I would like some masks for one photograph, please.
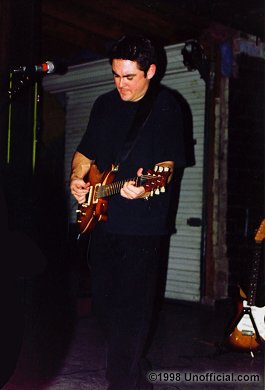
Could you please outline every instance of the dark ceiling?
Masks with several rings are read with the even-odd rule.
[[[264,0],[258,0],[63,0],[42,0],[42,58],[46,60],[51,59],[65,59],[71,64],[84,62],[105,57],[110,44],[125,33],[142,33],[158,39],[164,45],[169,45],[184,42],[188,39],[199,39],[203,32],[212,25],[218,23],[239,31],[257,36],[264,41]]]

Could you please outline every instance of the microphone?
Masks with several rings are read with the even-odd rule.
[[[39,65],[27,66],[21,66],[17,68],[12,70],[13,73],[27,73],[25,74],[34,73],[39,73],[50,74],[55,72],[55,65],[54,63],[50,61],[46,61],[46,62]]]

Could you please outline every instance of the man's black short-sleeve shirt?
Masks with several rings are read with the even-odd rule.
[[[175,168],[184,168],[186,164],[183,134],[183,127],[181,110],[174,96],[165,88],[160,88],[154,100],[150,114],[138,134],[136,142],[127,159],[121,163],[115,179],[117,181],[135,177],[137,170],[141,167],[146,171],[154,168],[155,164],[164,161],[175,161]],[[117,90],[113,90],[99,97],[93,105],[87,129],[77,149],[81,153],[95,162],[100,171],[108,169],[116,160],[121,150],[136,114],[142,102],[126,102],[121,99]],[[152,197],[147,201],[143,199],[129,200],[124,198],[119,194],[109,197],[108,218],[107,222],[102,222],[106,230],[113,233],[122,234],[147,235],[160,235],[168,233],[167,218],[170,199],[171,193],[171,186],[169,185],[166,192]]]

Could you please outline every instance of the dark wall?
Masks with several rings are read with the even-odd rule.
[[[10,1],[6,0],[0,0],[0,45],[1,49],[0,72],[0,163],[1,167],[5,159],[6,131],[7,125],[7,110],[8,96],[7,94],[9,77],[8,76],[9,53],[10,49],[9,45],[11,25],[10,20],[10,7],[11,9]]]
[[[9,82],[9,74],[11,70],[16,68],[21,65],[28,65],[38,62],[40,53],[40,22],[41,18],[40,9],[40,1],[28,0],[24,1],[18,0],[12,1],[0,0],[1,22],[1,41],[2,45],[1,58],[1,82],[0,86],[1,98],[1,115],[3,126],[1,126],[1,161],[3,165],[6,161],[6,144],[7,132],[6,123],[9,99],[8,89],[10,89]],[[24,156],[20,160],[20,165],[24,167],[27,163],[30,155],[21,146],[29,144],[26,139],[31,132],[32,90],[33,81],[32,76],[24,89],[21,83],[22,79],[20,75],[15,76],[13,73],[13,85],[12,92],[16,90],[20,89],[19,93],[12,93],[13,101],[12,112],[12,157],[11,161],[15,163],[20,156]],[[19,147],[20,153],[17,150]]]
[[[33,132],[34,86],[35,79],[34,75],[15,74],[11,71],[20,66],[26,66],[31,64],[38,63],[40,50],[40,0],[17,0],[10,2],[2,0],[1,5],[4,15],[6,36],[4,47],[7,54],[5,60],[2,71],[5,82],[1,85],[1,132],[1,172],[3,175],[3,184],[9,207],[10,213],[10,223],[11,227],[24,229],[29,229],[29,216],[33,171],[32,173]],[[10,123],[9,127],[7,119],[9,107],[11,108]],[[12,75],[12,88],[9,84],[9,78],[10,72]],[[10,141],[8,144],[8,137]]]
[[[230,262],[230,284],[231,292],[239,284],[247,293],[252,266],[252,261],[256,245],[255,238],[256,230],[264,217],[264,91],[264,60],[241,54],[238,58],[238,77],[230,80],[230,112],[228,158],[228,200],[227,233],[228,254]],[[264,286],[262,278],[263,272],[263,257],[261,254],[259,280],[259,297]]]
[[[10,229],[22,230],[37,240],[41,247],[51,245],[60,248],[63,234],[65,234],[65,202],[63,169],[64,151],[64,126],[58,123],[58,117],[49,126],[49,132],[47,124],[49,115],[49,110],[44,111],[44,98],[41,85],[43,74],[34,72],[34,66],[43,62],[41,56],[41,0],[0,0],[0,9],[3,14],[4,28],[0,27],[1,32],[5,31],[5,36],[0,38],[6,48],[4,61],[1,66],[4,81],[0,84],[2,100],[0,116],[1,120],[0,137],[1,155],[0,159],[1,171],[1,182],[3,186],[8,206]],[[14,70],[25,66],[28,72],[14,72]],[[7,122],[8,112],[11,106],[10,127]],[[10,72],[12,76],[12,88],[8,84]],[[9,133],[10,143],[7,143]],[[57,134],[60,127],[61,133]]]

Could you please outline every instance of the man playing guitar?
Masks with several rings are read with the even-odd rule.
[[[70,187],[73,195],[79,204],[84,206],[79,210],[83,216],[90,202],[88,198],[92,184],[86,177],[96,164],[96,172],[105,172],[112,165],[118,168],[115,173],[114,186],[117,181],[125,181],[118,193],[109,198],[107,217],[99,221],[91,233],[90,254],[92,281],[92,296],[94,311],[106,330],[107,346],[107,365],[106,376],[109,382],[109,390],[151,389],[152,385],[144,378],[149,367],[144,357],[145,348],[153,314],[158,276],[164,239],[169,233],[168,219],[171,197],[178,195],[172,193],[175,172],[183,170],[187,164],[185,155],[182,114],[178,103],[169,90],[159,84],[156,77],[159,64],[156,51],[152,42],[148,38],[124,36],[112,46],[109,57],[116,88],[98,98],[93,106],[87,129],[73,157]],[[152,190],[147,190],[144,184],[137,185],[136,180],[131,178],[145,176],[146,172],[156,166],[171,170],[165,191],[159,195],[151,197]]]

